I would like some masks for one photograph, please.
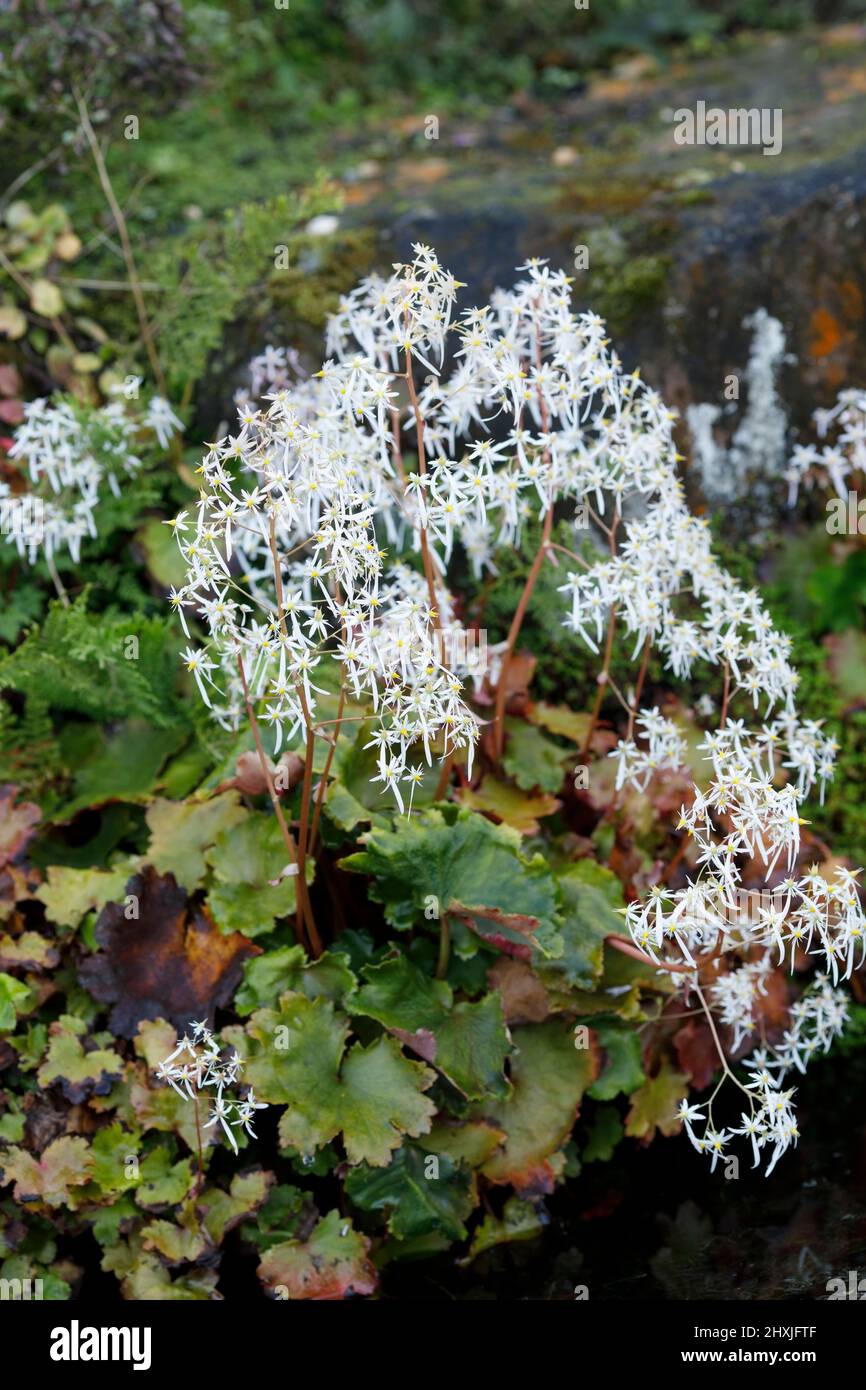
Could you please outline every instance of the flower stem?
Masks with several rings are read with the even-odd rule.
[[[548,480],[547,497],[547,506],[544,517],[541,542],[532,564],[510,627],[501,665],[495,701],[493,727],[494,748],[497,761],[501,761],[505,739],[504,716],[507,694],[507,677],[513,655],[525,615],[550,543],[553,519],[553,486],[552,478]],[[547,435],[549,428],[549,415],[543,391],[539,388],[537,393],[542,432]],[[534,352],[536,367],[541,368],[542,358],[540,331],[536,325]],[[543,463],[550,470],[551,464],[549,448],[545,445],[542,452]]]
[[[304,924],[312,953],[317,957],[321,954],[322,948],[313,918],[308,896],[306,880],[301,874],[297,847],[285,819],[281,803],[276,793],[270,768],[262,742],[257,719],[252,704],[242,657],[238,651],[237,661],[243,689],[246,709],[262,771],[273,807],[291,863],[298,864],[296,895],[297,905],[295,931],[299,944],[304,945]]]
[[[436,971],[436,979],[442,979],[446,977],[450,956],[450,924],[447,912],[442,911],[440,919],[440,930],[439,953]]]
[[[337,713],[334,730],[316,795],[309,840],[309,854],[314,852],[322,806],[327,787],[327,781],[336,749],[341,727],[345,702],[345,689],[341,684]]]
[[[545,515],[541,541],[529,572],[510,627],[500,669],[495,702],[493,726],[494,730],[494,746],[497,760],[501,760],[504,744],[504,714],[507,695],[507,675],[528,605],[535,587],[547,550],[552,527],[553,509],[550,505]]]
[[[616,608],[612,605],[608,624],[606,640],[603,657],[602,669],[597,678],[597,691],[588,729],[586,733],[581,751],[581,762],[586,759],[597,724],[600,713],[606,686],[608,682],[616,623]]]
[[[197,1144],[198,1166],[198,1174],[195,1195],[197,1198],[203,1189],[204,1183],[203,1141],[202,1137],[199,1096],[196,1092],[194,1099],[194,1104]]]
[[[416,437],[419,475],[422,479],[427,477],[424,437],[424,418],[421,411],[414,380],[412,365],[411,350],[406,347],[406,371],[405,376],[408,392],[416,423]],[[437,631],[441,629],[441,618],[436,593],[435,575],[428,540],[426,525],[422,524],[419,517],[419,529],[422,560],[427,586],[432,620]]]

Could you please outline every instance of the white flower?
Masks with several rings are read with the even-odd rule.
[[[251,1089],[243,1098],[227,1097],[224,1092],[238,1083],[243,1063],[235,1050],[225,1058],[219,1043],[203,1020],[191,1023],[192,1037],[185,1033],[172,1052],[156,1069],[156,1078],[168,1082],[182,1098],[198,1103],[200,1095],[212,1089],[216,1091],[215,1097],[205,1097],[212,1107],[210,1119],[203,1124],[203,1129],[220,1126],[234,1152],[238,1153],[238,1143],[231,1127],[241,1125],[252,1138],[256,1138],[251,1124],[255,1111],[266,1107],[265,1102],[257,1102]]]

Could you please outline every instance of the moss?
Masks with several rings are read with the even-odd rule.
[[[665,255],[638,255],[621,266],[615,275],[611,275],[602,289],[599,299],[599,311],[607,320],[612,332],[616,333],[629,327],[639,315],[663,297],[671,264],[670,258]]]
[[[685,207],[716,202],[716,196],[710,189],[696,187],[676,191],[673,195],[674,201],[680,206]]]
[[[272,276],[268,288],[269,300],[282,321],[287,317],[298,323],[317,328],[323,327],[329,315],[336,310],[339,298],[368,273],[375,256],[375,236],[371,229],[342,232],[296,258],[297,264]]]

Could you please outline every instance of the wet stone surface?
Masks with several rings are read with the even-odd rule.
[[[437,141],[425,139],[422,114],[402,131],[363,137],[378,157],[371,163],[344,150],[348,225],[377,227],[381,263],[404,258],[411,240],[427,240],[467,284],[466,303],[480,302],[531,253],[572,270],[576,246],[588,247],[589,269],[574,271],[579,302],[605,315],[622,354],[676,406],[719,398],[724,377],[745,367],[750,339],[742,319],[761,305],[782,321],[796,362],[787,367],[782,385],[799,425],[814,405],[832,399],[841,386],[866,379],[866,316],[863,268],[866,249],[866,27],[847,26],[810,35],[748,41],[742,52],[659,71],[640,59],[559,103],[505,109],[477,123],[442,118]],[[719,109],[781,108],[783,145],[777,157],[764,155],[761,148],[676,144],[674,112],[702,101]]]

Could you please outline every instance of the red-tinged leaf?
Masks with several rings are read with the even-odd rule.
[[[503,1150],[493,1155],[481,1170],[489,1182],[511,1185],[524,1196],[552,1192],[561,1167],[555,1158],[572,1131],[583,1095],[598,1075],[599,1055],[593,1039],[587,1048],[575,1048],[572,1028],[558,1018],[514,1030],[515,1053],[511,1063],[512,1090],[506,1100],[478,1105],[473,1113],[505,1131],[507,1137]]]
[[[18,788],[12,784],[0,788],[0,870],[21,854],[35,832],[35,826],[41,818],[40,808],[32,802],[25,802],[15,805]]]
[[[334,1209],[320,1221],[306,1241],[289,1240],[271,1247],[265,1254],[256,1272],[271,1297],[280,1300],[340,1300],[352,1295],[371,1295],[377,1288],[377,1274],[369,1258],[370,1240],[354,1231],[350,1220]]]
[[[17,397],[21,391],[21,379],[17,369],[12,363],[0,363],[0,395],[7,397]]]
[[[15,1183],[13,1195],[16,1202],[44,1201],[49,1206],[69,1205],[71,1196],[70,1189],[90,1182],[94,1159],[84,1138],[65,1136],[51,1143],[38,1160],[23,1149],[13,1147],[2,1157],[3,1181]]]
[[[541,926],[537,918],[520,914],[507,913],[495,908],[468,907],[456,902],[451,902],[448,907],[449,914],[463,922],[487,944],[494,946],[505,954],[526,961],[530,961],[533,947],[539,948],[535,934]]]
[[[434,1033],[422,1027],[412,1032],[398,1027],[391,1027],[389,1031],[406,1047],[429,1063],[436,1063],[437,1043]]]

